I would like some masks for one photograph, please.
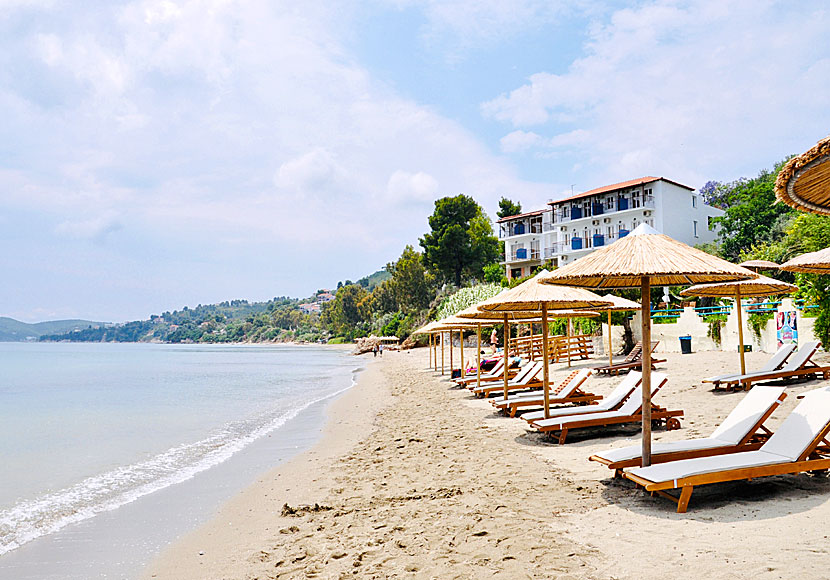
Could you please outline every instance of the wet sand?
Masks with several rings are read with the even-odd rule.
[[[371,357],[355,388],[332,404],[323,437],[313,449],[274,470],[222,508],[214,520],[170,546],[145,572],[145,578],[557,578],[814,578],[826,575],[830,480],[822,476],[784,476],[696,488],[687,514],[676,514],[673,503],[636,491],[631,483],[612,479],[610,470],[586,459],[595,451],[639,442],[639,429],[633,426],[572,432],[563,447],[526,428],[524,421],[495,414],[491,405],[428,371],[426,349]],[[735,353],[705,352],[691,355],[661,354],[670,379],[654,402],[685,413],[680,431],[655,431],[655,441],[707,436],[743,395],[714,393],[699,379],[737,367]],[[827,383],[814,380],[787,388],[788,398],[767,424],[774,429],[796,404],[796,395]],[[599,376],[590,382],[591,391],[606,395],[620,379]],[[748,368],[759,368],[769,355],[748,352]],[[554,368],[551,380],[560,381],[569,371],[561,365]],[[821,352],[819,362],[830,362],[830,357]],[[595,366],[599,359],[574,365]]]

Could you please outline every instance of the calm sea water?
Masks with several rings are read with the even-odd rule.
[[[290,424],[302,411],[351,387],[359,363],[347,353],[320,347],[267,346],[218,346],[126,344],[38,344],[0,343],[0,563],[28,543],[120,508],[225,463],[238,452],[265,437],[295,436],[302,426]],[[308,428],[319,429],[319,421]]]

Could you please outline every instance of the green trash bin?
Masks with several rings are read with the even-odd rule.
[[[686,335],[688,336],[683,336],[679,337],[680,345],[682,354],[692,354],[692,350],[691,335]]]

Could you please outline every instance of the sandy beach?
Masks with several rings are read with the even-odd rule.
[[[388,353],[378,359],[363,357],[367,365],[356,386],[329,406],[329,419],[321,439],[311,450],[276,468],[223,507],[211,522],[170,545],[145,571],[144,578],[183,579],[344,578],[655,578],[813,578],[826,576],[830,481],[824,476],[783,476],[697,488],[687,514],[676,514],[673,503],[638,492],[631,483],[614,480],[609,469],[586,459],[595,451],[638,443],[640,430],[633,426],[571,433],[564,447],[527,429],[524,421],[496,415],[488,401],[478,399],[427,369],[427,349]],[[735,353],[705,352],[688,355],[664,353],[661,368],[671,378],[654,402],[685,413],[680,431],[655,431],[655,441],[707,436],[740,400],[741,393],[715,393],[699,379],[735,369],[738,362]],[[825,384],[814,380],[787,387],[787,399],[766,424],[774,429],[797,403],[796,395]],[[591,378],[590,391],[605,395],[621,380],[617,377]],[[748,368],[760,367],[769,354],[747,353]],[[552,371],[552,381],[560,381],[569,371],[562,364]],[[820,352],[818,362],[830,362],[830,356]],[[573,365],[595,366],[598,359]]]

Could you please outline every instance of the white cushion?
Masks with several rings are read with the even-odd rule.
[[[627,470],[631,473],[653,482],[665,482],[702,474],[781,463],[788,461],[779,455],[758,450],[708,457],[694,458],[635,468]]]
[[[761,448],[764,452],[777,454],[795,462],[830,421],[830,388],[825,387],[807,393],[803,399],[765,444]]]

